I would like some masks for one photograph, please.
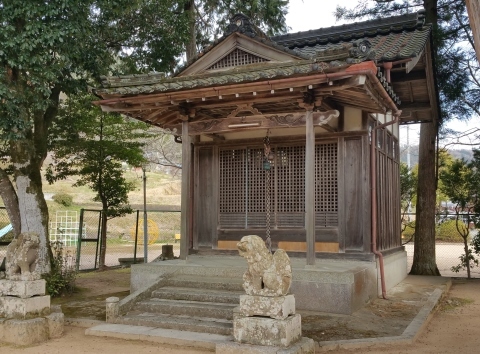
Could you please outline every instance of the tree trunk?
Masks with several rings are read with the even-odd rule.
[[[21,228],[21,224],[20,213],[17,194],[13,185],[9,177],[6,172],[2,169],[0,169],[0,195],[4,203],[8,215],[14,231],[15,236],[19,235]]]
[[[99,270],[105,270],[106,266],[105,262],[106,256],[107,231],[107,216],[106,211],[107,210],[103,209],[101,215],[101,227],[100,242],[99,263]]]
[[[465,264],[467,272],[467,278],[469,279],[471,278],[470,265],[470,256],[468,242],[468,233],[466,237],[462,236],[464,243],[465,260]]]
[[[195,0],[191,0],[186,2],[184,6],[184,10],[188,13],[189,23],[189,40],[186,47],[186,55],[187,63],[197,54],[196,45],[196,15],[194,1]]]
[[[39,164],[38,160],[32,140],[28,138],[11,143],[12,160],[14,167],[15,181],[17,189],[18,203],[19,212],[21,219],[20,228],[20,232],[33,232],[38,234],[40,240],[38,260],[36,270],[42,274],[50,273],[50,252],[48,230],[48,220],[49,222],[48,208],[45,201],[42,189],[42,181],[40,169],[41,163]]]
[[[435,216],[436,194],[435,158],[436,154],[435,144],[437,129],[436,122],[430,123],[423,123],[420,130],[418,176],[417,202],[416,215],[414,253],[413,262],[410,274],[421,275],[440,275],[436,264],[435,247]]]

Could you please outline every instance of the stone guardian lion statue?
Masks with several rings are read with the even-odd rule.
[[[38,256],[39,242],[39,238],[38,234],[29,232],[19,234],[7,247],[6,262],[6,268],[5,270],[6,278],[12,280],[36,280],[40,279],[40,273],[35,272]]]
[[[254,295],[274,297],[275,296],[282,296],[287,294],[291,285],[292,275],[290,259],[284,250],[279,249],[272,255],[267,248],[262,238],[255,235],[243,236],[237,244],[240,256],[244,257],[247,261],[248,268],[243,277],[244,282],[243,285],[247,295]]]

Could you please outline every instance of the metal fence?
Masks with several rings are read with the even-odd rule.
[[[76,214],[71,212],[58,213],[50,224],[50,233],[51,241],[61,241],[69,255],[75,259],[79,270],[97,269],[100,246],[99,236],[100,232],[101,210],[83,209]],[[105,265],[110,266],[117,266],[134,262],[139,263],[144,261],[143,211],[138,210],[132,214],[108,220],[106,254]],[[467,277],[466,269],[457,273],[452,271],[452,267],[457,266],[464,251],[463,241],[456,228],[453,214],[437,214],[436,219],[436,260],[440,273],[445,276]],[[147,250],[147,258],[150,263],[162,254],[162,245],[169,244],[173,246],[175,256],[179,256],[180,218],[180,211],[152,211],[147,212],[148,237]],[[402,235],[408,259],[408,270],[413,263],[415,214],[407,214],[404,218],[404,228]],[[9,229],[10,222],[4,207],[0,207],[0,263],[6,255],[6,248],[13,235],[13,231]],[[469,243],[479,230],[468,224],[470,231],[468,238]],[[480,267],[473,267],[471,271],[471,277],[480,278]],[[466,215],[462,215],[464,222],[468,219]]]
[[[144,263],[145,251],[149,262],[158,258],[162,253],[162,246],[168,244],[173,245],[174,255],[179,256],[180,220],[180,211],[147,211],[147,234],[148,240],[146,248],[144,244],[143,212],[137,210],[136,212],[120,217],[109,219],[107,223],[107,236],[105,266],[127,265],[133,263]],[[76,245],[76,256],[79,270],[97,269],[101,244],[100,239],[100,229],[102,214],[100,210],[81,209],[77,232],[79,241]]]
[[[133,213],[120,217],[109,219],[107,223],[107,236],[105,266],[112,266],[127,265],[133,263],[142,263],[144,259],[144,251],[147,250],[147,259],[150,263],[162,254],[162,246],[168,244],[173,245],[174,256],[178,256],[180,248],[179,242],[180,238],[180,211],[147,211],[147,234],[148,238],[147,247],[144,247],[143,220],[143,211],[138,210]],[[64,250],[70,258],[76,259],[77,270],[90,270],[97,269],[99,264],[100,240],[100,228],[102,214],[100,210],[82,209],[78,212],[60,212],[51,217],[49,232],[51,242],[58,241],[62,243]],[[0,207],[0,229],[11,224],[5,209]],[[0,263],[6,254],[6,248],[9,242],[2,242],[0,246]],[[14,232],[10,231],[7,236],[13,236]]]

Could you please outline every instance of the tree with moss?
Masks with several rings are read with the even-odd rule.
[[[184,12],[178,11],[183,2],[168,0],[51,0],[47,1],[29,0],[0,0],[0,142],[0,157],[3,162],[0,169],[0,194],[7,209],[16,234],[23,232],[36,232],[40,238],[40,247],[37,271],[47,273],[50,268],[48,225],[48,212],[42,189],[41,169],[48,152],[48,142],[52,126],[58,118],[61,93],[70,96],[86,90],[88,85],[97,86],[101,75],[128,74],[153,70],[162,71],[172,71],[187,42],[188,22]]]

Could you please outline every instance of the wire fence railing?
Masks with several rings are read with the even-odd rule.
[[[147,245],[144,247],[144,240],[143,211],[137,210],[122,217],[111,218],[107,222],[107,232],[105,266],[112,267],[145,262],[145,252],[149,262],[156,260],[162,255],[162,246],[171,245],[175,256],[179,256],[180,224],[180,211],[161,211],[157,210],[147,211]],[[93,270],[98,268],[101,243],[100,231],[102,210],[82,209],[78,211],[62,211],[51,217],[49,228],[50,242],[62,242],[64,251],[72,258],[76,260],[76,269],[81,270]],[[0,238],[0,263],[6,255],[6,249],[13,235],[13,231],[10,231]],[[0,230],[10,224],[5,208],[0,208]]]
[[[145,248],[144,243],[143,211],[137,209],[134,213],[108,220],[106,251],[105,265],[111,267],[144,262],[146,249],[148,262],[158,259],[162,253],[162,246],[171,245],[175,256],[179,256],[180,222],[180,211],[161,211],[155,210],[147,211],[147,232],[148,240]],[[99,263],[101,210],[82,209],[78,212],[59,212],[51,217],[50,228],[50,241],[61,241],[65,249],[76,261],[76,265],[79,270],[97,269]],[[458,273],[451,269],[460,264],[460,258],[464,252],[463,240],[457,230],[454,214],[443,214],[436,215],[436,261],[440,272],[443,276],[466,277],[467,273],[465,269],[461,269]],[[408,259],[408,270],[413,263],[415,214],[406,214],[404,218],[402,236]],[[6,249],[13,235],[8,215],[4,207],[0,207],[0,264],[6,254]],[[459,219],[469,230],[468,243],[479,232],[472,224],[468,225],[468,215],[462,214]],[[471,276],[480,279],[480,267],[472,267]]]

